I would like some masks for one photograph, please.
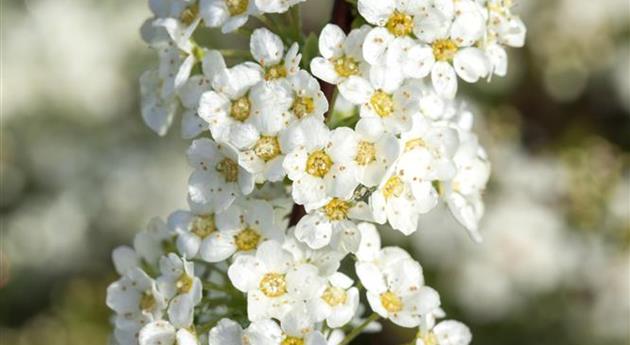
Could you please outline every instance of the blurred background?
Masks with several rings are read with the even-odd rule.
[[[421,229],[410,239],[395,235],[385,241],[409,248],[424,266],[427,282],[439,290],[449,316],[466,322],[474,332],[473,344],[629,345],[630,341],[630,4],[627,0],[520,0],[515,11],[523,17],[529,29],[526,48],[511,51],[509,76],[463,89],[463,95],[477,111],[477,130],[491,157],[494,173],[485,197],[487,212],[482,224],[485,243],[475,246],[444,209],[437,209],[423,219]],[[110,0],[10,0],[2,2],[2,26],[0,198],[0,343],[8,345],[106,344],[109,336],[109,312],[104,303],[106,286],[116,278],[109,256],[113,247],[127,243],[154,216],[166,217],[171,210],[185,206],[186,181],[189,173],[184,154],[188,142],[179,138],[179,128],[173,128],[166,138],[159,138],[143,125],[138,109],[138,76],[157,61],[152,51],[140,40],[138,28],[150,13],[144,1]],[[315,31],[328,21],[332,0],[310,0],[305,7],[307,30]],[[413,335],[387,326],[384,334],[358,339],[357,344],[402,344]]]

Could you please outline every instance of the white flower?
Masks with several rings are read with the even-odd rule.
[[[396,166],[393,166],[385,176],[382,183],[378,187],[370,196],[369,203],[375,221],[380,224],[387,222],[395,229],[407,235],[411,234],[417,230],[419,215],[427,212],[435,207],[438,201],[438,195],[430,181],[408,181],[404,175],[401,175]]]
[[[237,126],[233,126],[228,140],[240,150],[239,159],[239,164],[258,178],[259,182],[269,181],[274,182],[280,181],[285,177],[285,172],[282,166],[287,151],[281,140],[281,136],[286,128],[288,114],[286,113],[292,102],[292,98],[287,86],[274,83],[261,83],[252,89],[250,96],[256,109],[250,121]]]
[[[328,102],[320,88],[320,86],[316,79],[304,70],[300,70],[294,75],[289,77],[288,81],[293,97],[293,101],[288,111],[292,120],[300,120],[309,117],[314,117],[323,122],[323,116],[328,110]]]
[[[262,12],[267,13],[281,13],[285,12],[292,6],[301,3],[307,0],[255,0],[256,5]]]
[[[189,39],[201,20],[198,7],[194,0],[149,0],[149,6],[155,17],[146,20],[141,29],[142,36],[145,41],[154,47],[158,47],[168,43],[169,38],[175,42],[179,46],[183,47],[189,44]]]
[[[246,195],[252,192],[255,183],[254,176],[238,165],[238,152],[228,144],[222,143],[217,143],[206,138],[194,140],[188,151],[188,160],[190,165],[196,168],[189,180],[189,201],[194,212],[199,213],[220,212],[226,210],[239,195]]]
[[[194,307],[201,301],[202,295],[202,287],[200,279],[194,273],[194,267],[193,263],[179,257],[172,253],[160,259],[160,267],[161,275],[157,280],[159,289],[169,301],[168,312],[169,319],[172,324],[179,328],[184,328],[192,325]]]
[[[367,210],[367,206],[363,203],[357,204],[351,200],[336,198],[328,198],[326,204],[320,208],[313,210],[301,218],[295,229],[295,236],[298,240],[307,244],[310,248],[319,249],[329,245],[336,250],[343,252],[355,252],[358,248],[360,240],[360,234],[354,222],[349,219],[364,210]]]
[[[266,319],[252,322],[244,331],[237,322],[229,319],[221,319],[217,325],[210,330],[208,337],[209,345],[279,345],[282,339],[282,332],[278,324],[274,320]]]
[[[470,344],[472,337],[471,333],[468,327],[462,323],[454,320],[444,320],[435,325],[433,321],[426,325],[421,325],[418,337],[415,344],[418,345],[466,345]]]
[[[321,321],[325,319],[328,327],[335,328],[341,327],[351,321],[357,310],[359,303],[359,292],[357,288],[352,286],[354,282],[348,277],[342,273],[337,272],[328,278],[328,282],[325,289],[318,299],[314,299],[311,303],[315,312],[316,320]]]
[[[164,99],[160,87],[163,82],[157,70],[148,70],[141,75],[140,80],[141,114],[145,124],[153,131],[162,136],[166,134],[171,125],[177,109],[176,99],[174,93]]]
[[[211,27],[221,27],[221,32],[226,33],[231,32],[236,30],[242,26],[247,22],[249,15],[257,15],[259,11],[254,0],[200,0],[199,4],[200,8],[200,14],[203,19],[206,26]]]
[[[491,72],[499,76],[505,76],[507,72],[507,53],[504,46],[515,47],[521,47],[524,45],[526,33],[526,27],[520,18],[511,13],[512,1],[490,0],[478,0],[486,9],[487,23],[488,29],[482,45],[491,65]]]
[[[134,238],[134,248],[140,260],[154,268],[157,268],[159,259],[173,248],[174,241],[176,234],[168,228],[162,219],[156,217],[150,220],[145,230],[136,234]]]
[[[215,76],[227,68],[221,54],[217,50],[203,51],[204,56],[202,63],[202,74],[190,77],[182,86],[178,91],[179,98],[185,110],[182,115],[181,134],[184,139],[191,139],[196,137],[203,131],[208,129],[208,125],[198,114],[199,103],[202,94],[208,90]]]
[[[319,50],[322,57],[316,57],[311,61],[310,65],[312,73],[318,78],[330,84],[339,85],[347,81],[350,76],[366,76],[369,66],[363,58],[362,48],[365,37],[371,28],[366,25],[358,29],[354,29],[346,36],[342,29],[333,24],[327,24],[322,30],[319,39]]]
[[[116,329],[116,337],[122,344],[127,339],[132,338],[140,329],[143,325],[153,321],[161,319],[168,303],[165,298],[158,289],[156,282],[140,269],[136,267],[131,269],[122,277],[107,288],[107,296],[106,303],[108,307],[115,311],[117,315],[115,319]]]
[[[400,258],[398,251],[393,251],[392,258],[388,258],[388,251],[382,250],[379,261],[373,262],[366,262],[360,261],[355,264],[357,274],[367,290],[367,297],[372,310],[384,318],[388,318],[394,323],[403,327],[414,327],[420,324],[422,317],[439,307],[440,302],[438,293],[431,288],[424,285],[424,280],[421,267],[417,262],[409,258]]]
[[[392,167],[377,189],[370,197],[370,202],[375,220],[382,224],[387,220],[394,229],[399,230],[407,235],[416,231],[418,222],[419,214],[426,213],[435,207],[438,201],[438,194],[433,185],[433,181],[444,181],[452,178],[456,171],[452,158],[458,146],[457,132],[449,127],[433,124],[424,118],[416,116],[413,120],[413,128],[401,135],[401,145],[403,153]]]
[[[488,75],[490,70],[490,63],[482,50],[473,46],[484,37],[486,26],[483,10],[477,3],[470,0],[462,0],[457,2],[440,1],[441,6],[432,7],[415,18],[416,35],[420,41],[428,43],[431,47],[433,54],[428,56],[424,62],[425,66],[430,66],[432,84],[436,91],[441,95],[448,98],[453,98],[457,90],[457,76],[467,82],[472,83]]]
[[[202,259],[209,262],[219,262],[225,260],[237,252],[242,253],[254,251],[263,242],[270,239],[283,241],[283,233],[274,223],[273,208],[267,203],[260,200],[239,200],[225,211],[214,216],[207,216],[201,223],[213,228],[200,231],[205,236],[199,246],[199,254]],[[195,241],[191,240],[193,246]]]
[[[339,91],[348,101],[361,106],[360,111],[361,118],[373,118],[378,119],[382,122],[382,126],[389,132],[397,134],[410,128],[412,115],[417,112],[418,107],[416,98],[404,88],[401,88],[403,77],[399,72],[380,66],[371,66],[369,73],[369,79],[355,76],[350,77],[347,81],[339,86]]]
[[[315,326],[312,322],[310,312],[304,308],[302,309],[293,309],[281,322],[281,327],[283,332],[281,345],[287,344],[322,345],[328,345],[326,338],[320,331],[315,329]],[[305,307],[304,303],[299,306]]]
[[[387,133],[381,120],[373,117],[362,118],[356,125],[353,138],[350,144],[354,149],[355,154],[354,159],[357,165],[356,172],[357,180],[363,185],[369,187],[377,186],[381,181],[387,170],[400,154],[400,149],[398,141],[394,135]]]
[[[260,28],[255,30],[251,36],[250,43],[250,47],[251,53],[255,61],[260,65],[259,67],[263,75],[264,80],[271,81],[282,80],[289,76],[295,75],[298,71],[301,58],[301,54],[299,54],[299,46],[296,42],[291,46],[285,55],[285,48],[280,37],[272,32],[265,28]]]
[[[460,131],[460,137],[461,143],[453,158],[457,171],[452,180],[443,182],[444,190],[444,197],[448,204],[450,210],[453,215],[468,231],[473,240],[480,242],[482,238],[478,231],[479,222],[484,212],[484,207],[482,199],[482,194],[485,189],[487,183],[490,175],[490,163],[488,162],[486,152],[479,144],[476,136],[469,132]]]
[[[309,208],[315,208],[327,202],[327,197],[336,197],[342,199],[347,199],[351,197],[358,183],[355,177],[355,169],[356,165],[353,160],[353,151],[345,144],[352,129],[344,127],[331,131],[321,122],[314,118],[308,118],[296,126],[287,137],[287,147],[294,147],[285,158],[283,166],[289,178],[293,181],[292,188],[292,195],[296,203],[305,205]]]
[[[401,146],[403,152],[397,163],[397,168],[402,175],[408,175],[404,178],[410,179],[411,183],[422,180],[447,180],[452,178],[455,174],[456,169],[453,161],[453,157],[459,146],[459,140],[457,131],[441,124],[433,123],[421,117],[414,117],[412,128],[408,131],[401,134]]]
[[[140,266],[141,263],[138,255],[134,249],[128,246],[123,245],[116,248],[112,251],[112,261],[114,265],[116,272],[121,275],[124,275],[132,269]]]
[[[181,327],[178,329],[173,325],[167,321],[159,320],[146,325],[139,331],[138,340],[139,345],[199,345],[200,343],[196,335],[188,329]]]
[[[224,69],[217,74],[212,82],[212,86],[213,90],[203,93],[199,101],[199,105],[198,114],[208,123],[212,135],[215,140],[230,141],[230,131],[241,126],[250,127],[258,112],[257,105],[253,100],[250,94],[251,88],[259,82],[262,78],[262,74],[253,63],[243,63],[228,69]]]
[[[193,51],[192,46],[180,47],[173,43],[170,44],[158,50],[159,61],[158,72],[161,83],[161,96],[166,99],[177,92],[184,84],[190,76],[192,69],[197,61]]]
[[[309,263],[317,267],[321,276],[324,277],[328,277],[335,273],[339,269],[341,260],[345,257],[346,254],[329,247],[321,248],[323,249],[314,250],[304,243],[296,239],[294,234],[295,228],[293,227],[287,231],[287,235],[283,244],[283,248],[293,254],[294,264],[297,265]]]
[[[439,4],[429,4],[434,1],[381,1],[359,0],[358,5],[359,13],[370,23],[379,27],[371,29],[366,37],[363,47],[363,55],[366,61],[373,65],[387,66],[389,70],[399,70],[409,76],[418,78],[426,76],[429,68],[426,64],[427,59],[431,57],[431,49],[424,44],[414,41],[412,34],[418,35],[419,29],[416,20],[432,6],[439,6]]]
[[[281,247],[280,243],[273,241],[267,241],[260,245],[255,255],[244,255],[238,256],[228,270],[228,275],[233,285],[239,290],[247,293],[247,307],[249,320],[254,321],[269,318],[276,318],[282,321],[298,301],[306,301],[316,297],[325,282],[319,275],[317,267],[309,264],[294,265],[292,255]]]
[[[143,119],[148,126],[159,135],[165,135],[170,127],[177,108],[176,98],[177,92],[188,81],[193,67],[197,60],[193,52],[192,46],[188,45],[182,48],[171,41],[163,47],[158,48],[159,60],[159,66],[157,70],[148,70],[140,77],[141,105],[141,110]]]

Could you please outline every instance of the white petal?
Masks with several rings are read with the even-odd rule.
[[[250,40],[250,48],[252,55],[257,62],[264,66],[272,66],[279,63],[282,60],[284,52],[284,46],[280,37],[265,28],[259,28],[254,31]]]
[[[208,125],[207,122],[198,116],[196,110],[190,110],[185,112],[182,116],[182,121],[181,132],[182,138],[187,139],[191,139],[195,138],[204,131],[208,129]]]
[[[443,61],[438,61],[433,67],[431,75],[432,83],[435,90],[440,95],[449,99],[453,99],[457,91],[457,77],[455,72],[452,66],[448,63]]]
[[[321,214],[317,212],[315,213],[309,214],[302,217],[296,226],[295,235],[298,240],[307,244],[310,248],[319,249],[329,244],[332,236],[332,224]]]
[[[321,293],[325,284],[324,279],[319,276],[319,272],[316,266],[309,264],[303,264],[287,273],[286,279],[288,292],[300,300],[309,300],[317,297],[317,295]]]
[[[489,62],[483,51],[477,48],[463,48],[454,56],[453,65],[458,76],[469,83],[473,83],[479,80],[479,79],[487,76],[489,72]]]
[[[346,35],[340,27],[334,24],[327,24],[322,30],[319,39],[319,50],[321,54],[324,58],[329,59],[333,57],[341,56],[343,53],[343,47]]]
[[[264,263],[267,269],[273,272],[282,273],[287,271],[290,266],[292,262],[292,257],[290,253],[283,249],[279,243],[275,241],[266,241],[259,246],[257,251],[256,256],[260,261]]]
[[[314,76],[328,83],[337,85],[342,79],[337,73],[333,64],[328,60],[322,57],[315,57],[310,64],[311,71]]]
[[[201,242],[201,245],[199,249],[199,254],[203,260],[212,263],[220,262],[230,257],[237,249],[231,236],[231,232],[218,231],[211,234]]]
[[[160,320],[148,324],[140,330],[139,334],[138,341],[140,345],[152,345],[173,344],[176,339],[176,332],[174,327],[170,323],[166,321]]]
[[[394,10],[395,5],[394,1],[388,0],[358,0],[358,10],[362,17],[371,24],[379,26],[383,26]]]
[[[222,55],[219,51],[215,50],[209,50],[205,52],[204,60],[203,58],[202,63],[202,67],[204,75],[209,81],[212,81],[214,77],[222,71],[226,69],[226,65]]]
[[[210,330],[208,337],[209,345],[241,345],[241,338],[243,332],[240,325],[234,321],[227,319],[221,319],[217,325]]]
[[[378,294],[385,292],[387,289],[383,275],[380,270],[375,264],[368,262],[356,262],[355,267],[356,273],[364,287],[370,292]]]
[[[385,54],[387,48],[394,37],[387,29],[383,28],[374,28],[368,34],[365,39],[363,47],[363,55],[365,60],[372,65],[384,64]]]
[[[119,246],[113,250],[112,255],[112,259],[116,270],[120,275],[124,275],[126,272],[135,267],[138,267],[140,263],[139,259],[136,253],[133,248],[126,246]]]
[[[347,80],[338,85],[339,91],[343,97],[352,103],[358,105],[368,103],[374,90],[371,85],[366,79],[356,76],[350,76]]]
[[[193,316],[194,308],[195,304],[190,294],[184,294],[176,296],[169,304],[168,313],[170,322],[177,328],[185,328],[191,326],[193,321]]]
[[[259,260],[255,257],[250,255],[239,255],[228,269],[228,275],[233,285],[242,292],[248,292],[257,289],[262,273]]]
[[[451,320],[440,321],[433,329],[433,332],[437,338],[440,344],[444,343],[450,345],[468,345],[472,339],[472,335],[468,327],[462,323],[457,321]]]
[[[205,24],[209,27],[218,27],[222,25],[227,21],[230,16],[229,12],[226,5],[224,1],[220,0],[200,0],[200,14],[203,19]]]

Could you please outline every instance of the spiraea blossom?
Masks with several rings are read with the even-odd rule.
[[[120,246],[111,255],[120,278],[108,288],[107,305],[115,312],[113,341],[119,345],[347,345],[362,332],[380,331],[379,319],[387,319],[401,327],[418,329],[411,343],[418,345],[468,345],[472,338],[469,328],[455,320],[437,321],[445,316],[438,292],[426,284],[421,264],[402,248],[382,245],[381,232],[403,236],[415,232],[422,216],[444,202],[475,241],[481,241],[483,230],[478,226],[484,209],[482,196],[490,175],[490,162],[473,129],[473,114],[465,104],[455,99],[459,79],[472,83],[489,76],[507,74],[507,47],[518,47],[524,44],[525,28],[508,1],[481,0],[359,1],[349,13],[335,13],[335,17],[361,14],[363,26],[349,27],[327,24],[320,33],[308,36],[302,32],[299,4],[305,0],[150,0],[151,16],[142,27],[143,38],[157,54],[160,64],[141,76],[142,115],[149,128],[164,136],[178,113],[182,116],[181,137],[192,140],[186,155],[192,171],[188,183],[188,209],[175,210],[165,222],[156,217],[134,240],[133,246]],[[242,50],[224,49],[221,38],[204,47],[202,27],[246,35],[250,44]],[[341,264],[350,256],[355,265]]]

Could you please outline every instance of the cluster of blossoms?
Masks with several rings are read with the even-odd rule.
[[[317,42],[321,56],[302,62],[305,41],[277,34],[279,17],[287,16],[300,33],[296,0],[150,0],[154,16],[142,27],[143,38],[159,52],[160,65],[141,77],[142,114],[147,125],[159,134],[164,135],[181,107],[183,138],[194,139],[186,155],[193,170],[188,183],[189,210],[174,211],[165,222],[157,218],[135,238],[134,246],[115,249],[113,259],[121,278],[108,288],[107,305],[115,311],[115,340],[120,344],[291,345],[347,344],[362,331],[379,330],[378,318],[417,330],[415,345],[467,345],[472,338],[467,326],[455,321],[435,321],[443,316],[438,293],[424,282],[422,266],[400,247],[382,247],[379,232],[396,230],[408,235],[417,230],[419,217],[443,201],[475,240],[480,240],[478,224],[483,212],[482,196],[491,168],[472,128],[473,116],[464,103],[454,101],[458,77],[468,82],[506,72],[505,46],[521,46],[526,31],[519,19],[511,14],[509,1],[427,0],[410,2],[359,0],[356,8],[367,23],[346,33],[333,23],[324,27]],[[228,66],[221,51],[199,47],[192,35],[200,25],[248,34],[251,60]],[[343,116],[329,102],[317,79],[336,85],[340,101],[353,103],[351,111]],[[251,14],[266,26],[252,30],[241,28]],[[362,319],[367,303],[373,314]]]

